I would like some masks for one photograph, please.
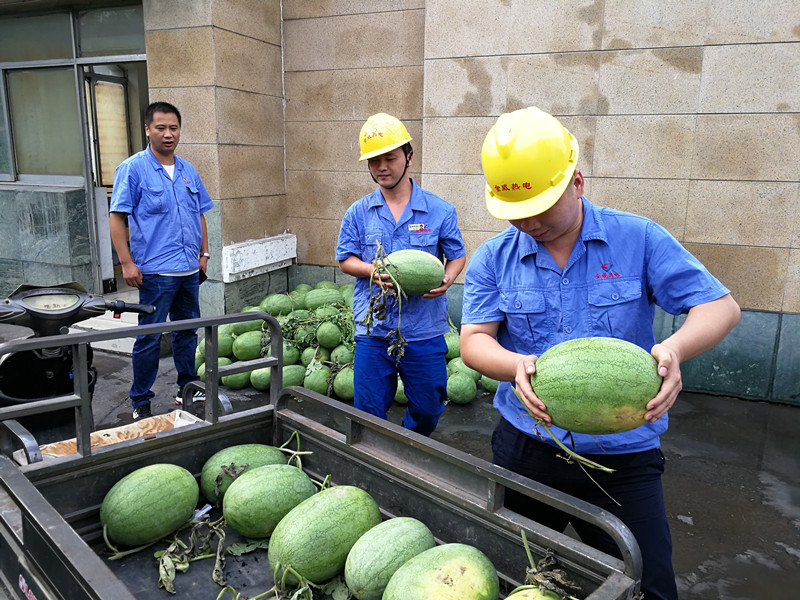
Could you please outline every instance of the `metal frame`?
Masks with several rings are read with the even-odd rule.
[[[484,552],[497,568],[504,592],[519,584],[528,562],[520,531],[525,531],[535,560],[552,550],[561,566],[581,587],[585,600],[633,600],[638,593],[642,565],[638,545],[626,525],[607,512],[548,487],[302,387],[282,388],[282,334],[276,319],[265,313],[257,311],[112,331],[58,336],[0,344],[0,354],[69,343],[76,353],[79,373],[86,365],[87,344],[95,341],[195,328],[205,329],[206,383],[205,421],[154,435],[152,439],[137,438],[92,451],[87,443],[91,421],[85,381],[76,382],[75,394],[0,411],[0,431],[7,436],[15,434],[5,419],[71,406],[85,413],[78,424],[78,454],[19,466],[7,456],[0,456],[0,536],[0,577],[7,585],[21,576],[37,598],[128,600],[149,596],[131,590],[153,569],[151,560],[145,561],[146,574],[130,564],[116,570],[91,548],[102,543],[97,510],[111,485],[133,470],[159,461],[177,464],[197,475],[211,454],[232,444],[257,443],[284,445],[297,431],[303,451],[303,469],[320,482],[328,475],[337,485],[356,485],[372,494],[385,517],[410,516],[424,520],[440,543],[457,542],[472,544]],[[621,561],[503,507],[505,489],[514,490],[595,525],[612,537],[622,553]],[[219,325],[262,318],[271,330],[271,356],[219,368],[216,358]],[[271,405],[232,414],[224,414],[217,380],[222,376],[264,366],[272,367]],[[175,598],[195,598],[200,587],[182,586]]]

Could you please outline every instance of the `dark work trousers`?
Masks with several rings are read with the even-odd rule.
[[[608,495],[593,483],[578,463],[569,464],[561,457],[566,456],[560,449],[543,443],[519,430],[502,418],[492,436],[493,463],[595,505],[615,515],[631,530],[639,545],[643,560],[643,576],[641,588],[646,599],[677,600],[678,596],[672,562],[672,542],[664,506],[661,476],[664,470],[664,456],[660,449],[627,454],[588,454],[583,456],[616,471],[611,474],[589,468],[591,475]],[[505,507],[558,531],[562,531],[571,523],[583,542],[608,554],[621,558],[621,554],[612,538],[598,528],[576,519],[554,508],[507,489],[505,500]],[[615,499],[620,505],[615,504],[607,495]]]
[[[381,338],[357,336],[354,363],[355,407],[378,417],[386,419],[397,389],[397,376],[399,371],[408,401],[406,412],[403,419],[403,427],[429,437],[435,429],[445,405],[447,380],[446,355],[447,346],[443,336],[427,340],[408,342],[398,367],[395,358],[387,353],[389,342]]]

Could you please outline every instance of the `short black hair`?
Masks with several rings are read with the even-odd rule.
[[[407,142],[400,148],[404,151],[405,156],[407,160],[409,156],[413,154],[413,149],[410,143],[411,142]]]
[[[176,115],[180,126],[182,124],[180,111],[173,105],[169,103],[160,101],[151,103],[147,108],[145,112],[145,125],[149,126],[153,120],[155,112],[168,113],[172,113]]]

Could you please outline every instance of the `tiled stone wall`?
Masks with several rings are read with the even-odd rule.
[[[211,0],[143,0],[144,8],[150,101],[163,100],[173,103],[181,110],[183,118],[182,135],[177,153],[194,164],[215,203],[215,209],[206,215],[210,242],[209,281],[203,285],[200,298],[204,314],[217,314],[235,307],[235,298],[254,282],[225,285],[221,283],[220,258],[222,246],[279,234],[285,230],[284,123],[280,0],[238,0],[234,2],[215,2]]]
[[[721,278],[745,311],[741,324],[720,347],[686,364],[685,385],[695,390],[800,403],[800,357],[798,353],[800,298],[800,86],[799,40],[800,4],[791,0],[740,1],[694,0],[583,1],[407,0],[309,2],[284,0],[286,119],[287,225],[298,237],[298,262],[334,268],[333,252],[340,219],[351,202],[375,187],[357,160],[357,134],[365,118],[376,112],[389,112],[404,120],[415,140],[415,176],[423,186],[455,204],[469,253],[507,224],[490,218],[484,206],[480,154],[483,138],[499,114],[534,104],[560,117],[581,143],[580,169],[587,177],[587,195],[593,202],[642,214],[660,222]],[[661,313],[655,324],[664,337],[683,321]]]

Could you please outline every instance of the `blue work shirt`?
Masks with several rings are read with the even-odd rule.
[[[368,263],[375,261],[379,242],[386,254],[403,249],[414,249],[428,252],[440,259],[454,260],[463,257],[466,253],[454,206],[435,195],[422,189],[413,180],[411,197],[397,223],[385,201],[379,188],[353,203],[346,212],[341,225],[335,257],[338,262],[353,255]],[[401,332],[408,342],[430,339],[449,331],[446,294],[433,299],[411,296],[402,299]],[[370,296],[370,277],[359,277],[356,281],[352,307],[356,323],[355,336],[366,336],[366,327],[362,322],[368,308]],[[382,338],[398,327],[398,308],[396,299],[391,298],[387,305],[387,315],[384,321],[374,320],[370,328],[370,336]],[[378,292],[375,285],[372,292]]]
[[[512,226],[481,245],[470,260],[465,276],[462,323],[500,322],[497,339],[504,348],[525,355],[540,355],[550,347],[569,339],[600,336],[624,339],[650,351],[655,342],[653,323],[656,304],[673,315],[687,313],[693,306],[715,300],[727,294],[728,290],[664,228],[643,217],[607,208],[596,207],[582,197],[584,217],[580,235],[563,271],[544,247]],[[643,451],[661,446],[659,436],[668,429],[667,414],[654,423],[648,423],[628,432],[606,435],[577,434],[552,426],[552,433],[579,453],[605,453],[614,454]],[[493,404],[503,417],[524,433],[535,436],[534,422],[515,395],[510,382],[500,382]],[[543,442],[554,444],[549,436],[540,428]]]
[[[175,167],[172,179],[153,154],[149,147],[133,155],[120,164],[115,173],[114,184],[109,211],[127,214],[132,259],[143,274],[161,274],[197,270],[202,239],[200,215],[213,208],[213,203],[194,167],[187,161],[175,156]]]

